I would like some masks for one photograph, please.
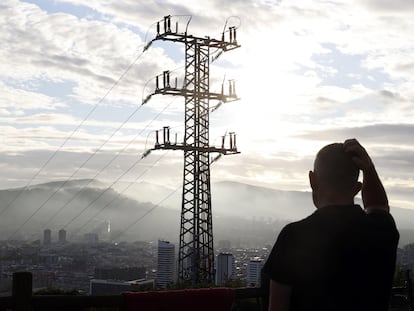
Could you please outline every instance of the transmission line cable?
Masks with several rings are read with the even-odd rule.
[[[168,199],[181,188],[179,186],[171,192],[165,197],[161,200],[155,205],[148,210],[136,220],[129,225],[122,231],[118,234],[117,233],[116,238],[118,238],[123,235],[130,229],[134,226],[140,221],[145,218],[145,217],[151,213],[165,201]]]
[[[120,151],[118,151],[116,155],[100,170],[94,176],[89,182],[85,185],[68,201],[60,208],[58,210],[54,215],[52,215],[44,225],[44,227],[48,225],[53,219],[55,219],[58,214],[70,203],[98,176],[111,164],[117,159],[119,155],[123,153],[150,125],[170,106],[175,99],[174,99],[165,106],[147,125]],[[132,166],[136,165],[138,163],[134,163]],[[128,170],[132,170],[131,166]],[[89,207],[91,204],[87,206]]]
[[[111,190],[111,187],[116,184],[119,180],[132,170],[142,159],[143,158],[139,158],[123,173],[113,182],[112,182],[110,186],[108,187],[102,192],[93,200],[85,207],[81,210],[81,212],[76,215],[68,222],[63,226],[63,228],[67,228],[71,223],[79,217],[94,203],[104,195],[107,191]]]
[[[44,202],[36,209],[22,225],[18,227],[14,233],[9,237],[9,239],[13,236],[24,227],[24,225],[28,223],[60,190],[88,163],[112,138],[132,117],[142,106],[141,104],[137,109],[135,109],[133,113],[111,134],[107,140],[106,140],[92,153],[89,156],[64,182],[53,191],[51,195],[50,194]]]
[[[8,205],[0,212],[0,216],[11,204],[13,204],[16,200],[31,183],[40,173],[47,165],[66,144],[73,136],[102,102],[129,71],[136,62],[143,54],[149,46],[148,44],[144,49],[136,58],[127,68],[124,72],[101,99],[98,102],[81,122],[71,133],[59,147],[30,180],[28,183]],[[88,163],[90,159],[94,157],[103,147],[132,117],[142,106],[141,105],[125,120],[117,130],[113,132],[107,140],[93,153],[82,164],[61,186],[46,199],[39,208],[35,210],[35,211],[8,239],[12,237],[19,231],[23,228],[25,224],[29,222],[32,217],[39,212],[41,208],[45,206],[56,193],[67,184],[76,173]],[[96,175],[96,176],[100,174],[103,170],[110,165],[119,154],[119,153]],[[122,177],[132,169],[140,160],[138,160],[123,174],[120,176]],[[108,189],[107,189],[96,199],[92,203],[104,194]],[[65,227],[78,217],[78,215],[68,223]],[[74,199],[73,198],[66,203],[64,207]],[[191,15],[187,24],[187,28],[190,20],[191,20]],[[180,67],[173,70],[174,71],[179,69],[183,67]],[[79,194],[79,191],[75,196]],[[114,185],[115,183],[111,184]]]
[[[157,203],[157,204],[147,211],[135,221],[129,225],[128,224],[127,228],[117,235],[117,239],[118,238],[126,232],[144,218],[157,208],[161,204],[176,192],[179,188],[179,187],[177,188],[169,194],[163,199]],[[191,16],[189,20],[188,19],[187,27],[188,29],[188,25],[191,19]],[[144,103],[144,97],[142,94],[143,101]],[[144,94],[145,88],[144,86],[143,94]],[[226,21],[225,28],[227,24],[227,19]],[[217,160],[220,157],[216,157]],[[214,159],[213,161],[212,165],[214,163]],[[224,32],[223,30],[223,34],[224,36]],[[238,28],[240,25],[237,27]]]
[[[164,202],[168,199],[182,187],[182,185],[180,185],[169,193],[169,194],[152,207],[146,211],[146,212],[133,222],[130,224],[122,231],[116,235],[116,238],[118,238],[123,235],[130,229],[147,216],[151,213],[157,208]],[[211,163],[211,166],[214,165],[215,161]],[[217,137],[216,140],[218,139]]]
[[[126,69],[121,75],[113,84],[104,95],[92,108],[83,119],[75,128],[65,139],[62,143],[44,163],[36,173],[31,177],[29,181],[5,207],[0,212],[0,216],[14,203],[31,184],[37,177],[56,156],[67,143],[74,135],[83,125],[90,116],[94,113],[97,108],[106,98],[111,92],[119,83],[123,78],[130,70],[135,63],[141,58],[145,51],[142,51],[129,65]]]
[[[139,105],[128,117],[110,136],[97,150],[93,153],[72,173],[70,177],[57,188],[22,224],[9,236],[8,241],[27,224],[46,204],[50,201],[52,197],[62,189],[72,178],[77,172],[87,164],[92,157],[96,155],[98,151],[102,149],[102,148],[132,117],[143,105]],[[147,124],[145,128],[130,141],[124,148],[122,152],[140,135],[143,131],[151,125],[153,121],[157,119],[171,104],[175,100],[173,100]],[[74,197],[73,197],[60,208],[47,222],[48,224],[52,218],[53,218],[77,196],[82,190],[76,193]],[[110,161],[110,162],[101,169],[95,176],[95,177],[99,175],[105,169],[119,156],[121,152],[118,152]],[[88,182],[89,183],[83,187],[85,187],[90,184],[93,180],[93,179]],[[129,170],[133,168],[130,166]],[[136,162],[134,165],[138,163]]]
[[[156,161],[148,168],[137,177],[134,181],[129,183],[122,191],[118,192],[117,196],[114,198],[95,214],[91,217],[90,216],[89,220],[76,230],[74,236],[75,236],[81,232],[83,228],[99,215],[109,206],[116,200],[124,193],[133,185],[145,174],[151,169],[165,156],[169,153],[169,149],[168,151],[158,158],[158,160]],[[161,204],[163,202],[179,189],[181,187],[179,187],[176,189],[160,202],[157,204]],[[94,203],[97,199],[96,199],[88,205],[88,207]],[[213,160],[212,164],[217,160]],[[69,225],[67,224],[64,226],[66,227]],[[218,137],[214,140],[217,141]],[[218,159],[217,157],[214,159]],[[111,188],[112,186],[108,187]]]
[[[118,193],[115,197],[99,210],[92,216],[80,227],[76,230],[75,230],[73,235],[71,236],[73,237],[80,233],[88,224],[99,216],[105,209],[113,204],[116,200],[120,198],[120,196],[126,192],[130,187],[137,183],[139,179],[155,166],[162,158],[168,154],[168,152],[167,152],[162,155],[149,167],[136,177],[134,181],[127,183],[129,184],[120,191]]]

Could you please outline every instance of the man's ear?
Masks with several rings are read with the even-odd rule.
[[[319,208],[318,197],[318,193],[317,189],[318,187],[315,175],[313,171],[309,171],[309,179],[310,185],[312,189],[312,196],[313,202],[316,208]]]
[[[309,179],[310,185],[313,191],[316,191],[317,189],[317,185],[315,175],[313,171],[309,171]]]
[[[355,187],[353,195],[356,196],[359,192],[359,190],[360,192],[362,188],[362,184],[361,182],[357,182],[355,185]]]

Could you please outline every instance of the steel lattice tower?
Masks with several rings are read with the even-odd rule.
[[[209,130],[210,100],[218,100],[222,102],[237,100],[234,88],[234,81],[229,81],[229,94],[225,95],[222,87],[222,93],[210,93],[209,88],[210,49],[213,48],[220,53],[239,47],[236,40],[236,28],[229,27],[230,41],[224,41],[224,32],[221,40],[195,37],[184,33],[178,33],[178,23],[175,31],[171,31],[171,16],[166,16],[162,21],[157,23],[157,34],[155,40],[178,42],[185,44],[185,76],[182,88],[177,88],[177,81],[173,87],[170,83],[170,71],[164,71],[162,75],[162,87],[159,82],[159,75],[156,79],[155,92],[147,97],[146,102],[151,96],[156,94],[185,96],[185,131],[183,144],[171,143],[169,128],[164,126],[162,143],[159,142],[158,131],[154,149],[184,150],[184,167],[178,264],[178,282],[196,284],[214,282],[214,258],[210,182],[210,153],[215,152],[222,154],[233,154],[237,153],[235,133],[230,133],[230,148],[224,148],[224,136],[221,148],[209,146]],[[159,26],[163,26],[163,32]]]

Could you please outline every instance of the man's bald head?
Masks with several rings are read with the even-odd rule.
[[[355,184],[358,182],[359,170],[353,162],[350,154],[344,151],[344,145],[341,143],[335,143],[323,147],[317,154],[314,164],[314,173],[318,183],[322,187],[327,190],[339,193],[347,193],[355,190]]]

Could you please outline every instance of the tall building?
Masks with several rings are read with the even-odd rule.
[[[156,283],[158,287],[165,288],[169,284],[174,283],[175,259],[175,245],[167,241],[158,240],[158,251],[157,272],[157,276]]]
[[[60,229],[62,230],[59,230],[58,235],[58,239],[59,243],[63,244],[66,243],[66,231],[64,229]]]
[[[51,245],[51,230],[49,229],[45,229],[43,235],[43,243],[46,247],[47,246]]]
[[[261,278],[261,270],[263,266],[263,259],[262,259],[258,257],[253,257],[252,259],[251,257],[247,265],[247,277],[246,282],[248,287],[255,287],[260,286]]]
[[[217,255],[216,266],[216,285],[224,285],[227,280],[232,279],[235,277],[235,271],[236,273],[235,264],[235,259],[233,255],[229,253],[221,253]]]

